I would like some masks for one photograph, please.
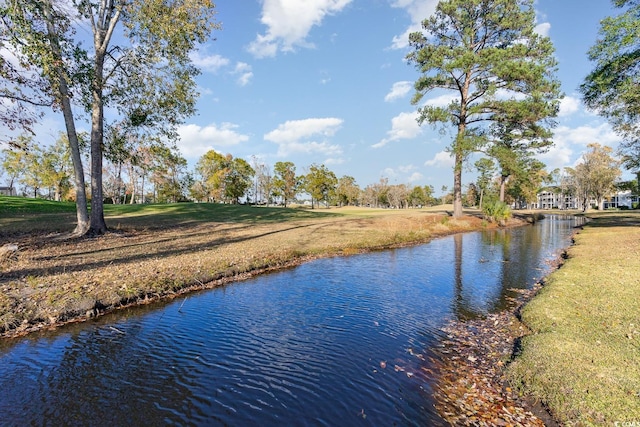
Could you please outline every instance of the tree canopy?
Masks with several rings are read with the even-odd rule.
[[[327,168],[324,164],[320,165],[312,164],[309,168],[309,172],[304,177],[304,187],[311,197],[312,209],[314,205],[314,201],[318,204],[323,201],[328,204],[331,199],[335,197],[338,184],[338,180],[334,173]]]
[[[572,175],[577,195],[582,199],[584,211],[588,208],[588,203],[591,198],[596,200],[599,209],[603,208],[604,198],[615,190],[615,184],[621,175],[620,166],[620,161],[613,156],[613,150],[607,146],[602,146],[596,143],[588,144],[590,150],[582,155],[582,162],[577,165],[574,169],[569,169],[569,173]]]
[[[456,130],[456,136],[449,148],[454,158],[454,217],[462,216],[462,174],[463,164],[470,154],[487,145],[491,138],[489,123],[511,123],[511,129],[524,139],[527,133],[554,125],[549,119],[557,114],[560,94],[558,82],[555,77],[556,64],[550,39],[535,33],[535,13],[532,0],[444,0],[438,3],[435,14],[422,22],[423,31],[410,34],[410,44],[413,50],[406,58],[422,73],[414,85],[416,92],[412,102],[417,105],[426,94],[436,90],[445,90],[455,94],[451,102],[443,107],[426,102],[418,107],[418,123],[452,125]]]
[[[580,88],[585,104],[608,120],[616,132],[622,136],[624,140],[620,148],[625,157],[625,166],[636,171],[640,170],[640,2],[633,0],[613,0],[614,6],[621,8],[628,7],[620,15],[602,19],[598,38],[588,53],[590,60],[595,63],[595,68],[588,74]]]
[[[78,232],[103,233],[106,229],[103,211],[102,165],[105,129],[105,106],[113,106],[121,115],[111,119],[127,124],[131,131],[150,130],[160,136],[155,143],[171,143],[176,137],[175,127],[195,111],[196,89],[195,76],[200,72],[191,62],[190,55],[200,44],[208,40],[212,30],[219,28],[215,20],[215,5],[209,0],[75,0],[71,3],[48,0],[5,0],[0,3],[5,31],[0,39],[4,49],[0,68],[2,81],[20,89],[20,98],[12,101],[19,106],[28,101],[24,95],[35,94],[39,104],[59,107],[63,112],[74,164],[78,211]],[[89,114],[91,119],[91,220],[85,224],[86,206],[82,168],[75,129],[75,113],[72,109],[72,100]],[[72,24],[75,20],[89,24],[93,36],[91,42],[82,38],[84,32],[76,33]],[[26,70],[39,77],[28,85],[20,73]],[[10,112],[0,117],[4,122],[17,123]],[[11,61],[5,57],[5,50],[20,61]]]
[[[274,166],[274,175],[272,183],[272,187],[275,195],[282,198],[284,206],[286,207],[288,202],[293,200],[298,192],[300,180],[296,174],[296,168],[294,163],[289,161],[284,162],[277,162]]]

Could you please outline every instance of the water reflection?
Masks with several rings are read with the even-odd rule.
[[[41,333],[25,339],[0,343],[0,425],[167,425],[442,425],[432,406],[430,378],[416,374],[429,365],[430,350],[440,342],[438,329],[451,318],[467,319],[505,308],[515,288],[527,288],[546,272],[545,263],[568,245],[574,221],[549,219],[534,227],[450,236],[422,246],[353,257],[320,260],[294,269],[190,296],[185,300],[127,310],[81,325],[71,325],[55,333]]]

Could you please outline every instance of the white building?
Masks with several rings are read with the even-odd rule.
[[[537,198],[537,202],[534,209],[558,209],[562,210],[575,209],[580,209],[577,198],[570,195],[564,195],[549,190],[538,193]],[[630,190],[618,192],[614,195],[607,198],[603,204],[603,209],[616,208],[625,208],[632,209],[637,206],[640,200],[640,196],[632,194]],[[589,200],[589,207],[597,206],[597,200]]]
[[[626,208],[631,209],[638,204],[639,200],[639,196],[634,194],[629,190],[619,192],[615,195],[610,197],[604,201],[603,209],[614,208]]]
[[[564,210],[573,209],[578,209],[578,203],[576,198],[570,195],[565,195],[551,191],[545,191],[538,193],[537,198],[536,209],[560,209]]]

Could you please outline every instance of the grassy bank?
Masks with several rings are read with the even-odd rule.
[[[562,267],[551,275],[542,290],[522,311],[522,319],[534,332],[523,340],[523,351],[510,366],[507,376],[524,391],[548,406],[556,419],[567,425],[612,425],[616,422],[640,422],[640,215],[631,213],[592,214],[593,220],[575,237],[575,245],[568,250],[568,258]]]
[[[310,258],[350,254],[429,241],[433,237],[492,226],[473,215],[454,221],[443,209],[422,210],[325,209],[293,209],[207,204],[144,205],[105,205],[106,221],[113,231],[98,238],[66,239],[64,234],[73,230],[75,213],[74,205],[18,198],[0,197],[0,247],[10,243],[18,246],[18,252],[0,262],[0,335],[11,336],[72,320],[84,319],[118,307],[176,295],[189,290],[210,287],[273,269],[284,268]]]

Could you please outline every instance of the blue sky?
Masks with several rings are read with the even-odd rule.
[[[202,47],[192,60],[204,71],[198,80],[201,94],[197,114],[180,127],[179,148],[192,167],[201,155],[211,149],[253,162],[255,158],[271,167],[278,161],[292,161],[302,174],[311,163],[324,164],[338,176],[352,175],[362,188],[387,177],[391,184],[433,185],[438,195],[443,184],[452,187],[452,161],[445,151],[454,133],[441,134],[427,125],[419,127],[415,121],[416,109],[410,102],[418,72],[405,61],[408,33],[420,29],[420,22],[435,10],[436,0],[218,0],[216,5],[222,29],[214,34],[215,40]],[[583,107],[576,89],[592,67],[585,54],[596,39],[600,19],[618,13],[607,0],[536,0],[538,31],[552,38],[559,64],[558,76],[565,94],[554,138],[555,147],[539,157],[551,168],[573,166],[589,142],[616,147],[619,140],[605,121]],[[475,180],[473,171],[464,171],[463,180],[465,184]],[[46,123],[48,129],[63,128],[56,116],[57,125]],[[437,102],[439,93],[423,100]]]

